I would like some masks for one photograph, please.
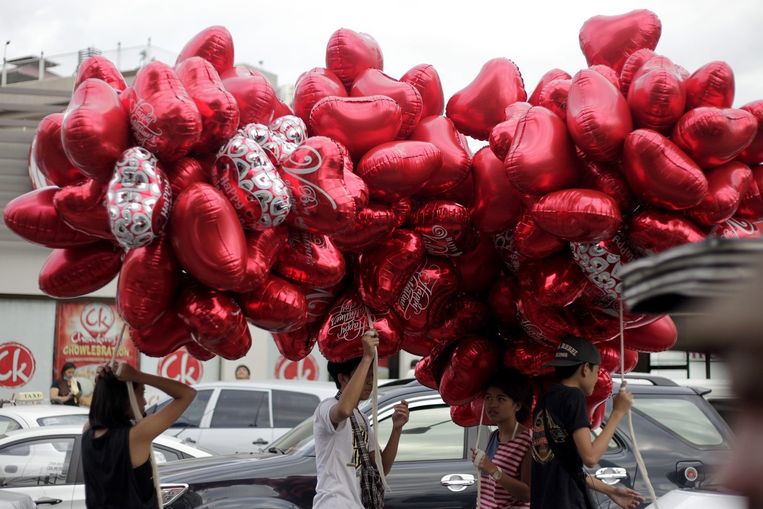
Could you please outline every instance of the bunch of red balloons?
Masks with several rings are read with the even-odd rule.
[[[40,273],[40,289],[61,298],[87,294],[119,275],[117,303],[139,349],[150,355],[163,355],[184,344],[198,357],[241,358],[251,345],[247,322],[270,331],[281,353],[291,359],[303,358],[317,345],[328,360],[343,360],[361,353],[360,336],[371,326],[379,332],[382,357],[403,350],[425,357],[416,370],[419,381],[439,390],[459,422],[469,422],[488,377],[503,364],[540,377],[561,338],[571,333],[597,343],[606,362],[589,408],[600,416],[612,373],[619,365],[620,266],[639,257],[710,236],[743,237],[760,235],[754,223],[763,217],[763,100],[733,109],[734,77],[728,64],[713,61],[691,74],[655,51],[662,28],[656,14],[641,9],[621,16],[593,17],[580,30],[580,44],[590,67],[571,75],[556,68],[545,74],[529,98],[518,66],[504,57],[488,61],[473,81],[446,102],[436,69],[418,64],[398,80],[383,73],[382,50],[372,37],[342,28],[328,39],[325,67],[308,70],[297,80],[292,112],[258,71],[233,65],[233,41],[224,27],[207,28],[185,45],[174,68],[156,61],[142,68],[129,88],[115,67],[99,56],[81,65],[72,101],[64,113],[47,116],[38,128],[31,159],[52,185],[19,197],[5,209],[5,223],[22,237],[55,249]],[[634,368],[637,351],[665,351],[677,341],[672,319],[625,313],[626,371]],[[490,143],[472,155],[466,135]]]

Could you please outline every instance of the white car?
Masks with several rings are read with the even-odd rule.
[[[0,410],[0,434],[23,429],[54,425],[78,425],[82,427],[88,419],[89,408],[85,407],[80,407],[64,405],[40,404],[29,405],[3,406]]]
[[[737,495],[699,490],[673,490],[658,498],[658,504],[660,509],[747,509],[747,501],[745,497]],[[645,509],[655,509],[655,505],[651,504]]]
[[[266,449],[270,443],[313,414],[319,402],[337,394],[335,383],[311,381],[277,380],[214,382],[195,385],[197,392],[195,400],[165,435],[176,437],[192,445],[198,445],[217,454],[251,453]],[[168,397],[146,410],[149,415],[170,401]]]
[[[0,437],[0,490],[29,495],[38,506],[48,504],[55,505],[56,509],[85,509],[85,493],[80,452],[81,447],[82,426],[48,426],[10,432]],[[158,464],[181,459],[207,457],[210,453],[195,447],[190,446],[170,437],[160,436],[154,442],[154,456]]]

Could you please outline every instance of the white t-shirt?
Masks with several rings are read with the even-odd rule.
[[[360,484],[360,451],[355,442],[350,419],[346,419],[334,428],[329,415],[331,408],[339,401],[332,397],[321,402],[316,409],[314,416],[314,431],[316,455],[317,479],[316,493],[313,503],[313,509],[355,509],[362,508]],[[364,437],[369,455],[373,455],[373,431],[367,419],[359,410],[355,409],[354,415]]]

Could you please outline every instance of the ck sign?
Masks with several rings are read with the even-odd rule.
[[[203,374],[203,368],[201,363],[184,349],[180,349],[164,357],[160,362],[158,368],[159,375],[168,378],[190,385],[196,384],[200,382]]]
[[[35,359],[32,353],[26,346],[13,342],[0,343],[0,386],[5,387],[19,387],[24,385],[30,381],[34,374],[36,366]]]

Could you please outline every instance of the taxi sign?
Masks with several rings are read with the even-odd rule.
[[[42,392],[38,391],[28,391],[26,392],[20,392],[15,394],[14,400],[18,405],[18,403],[29,404],[35,404],[40,403],[44,400],[44,396]]]

